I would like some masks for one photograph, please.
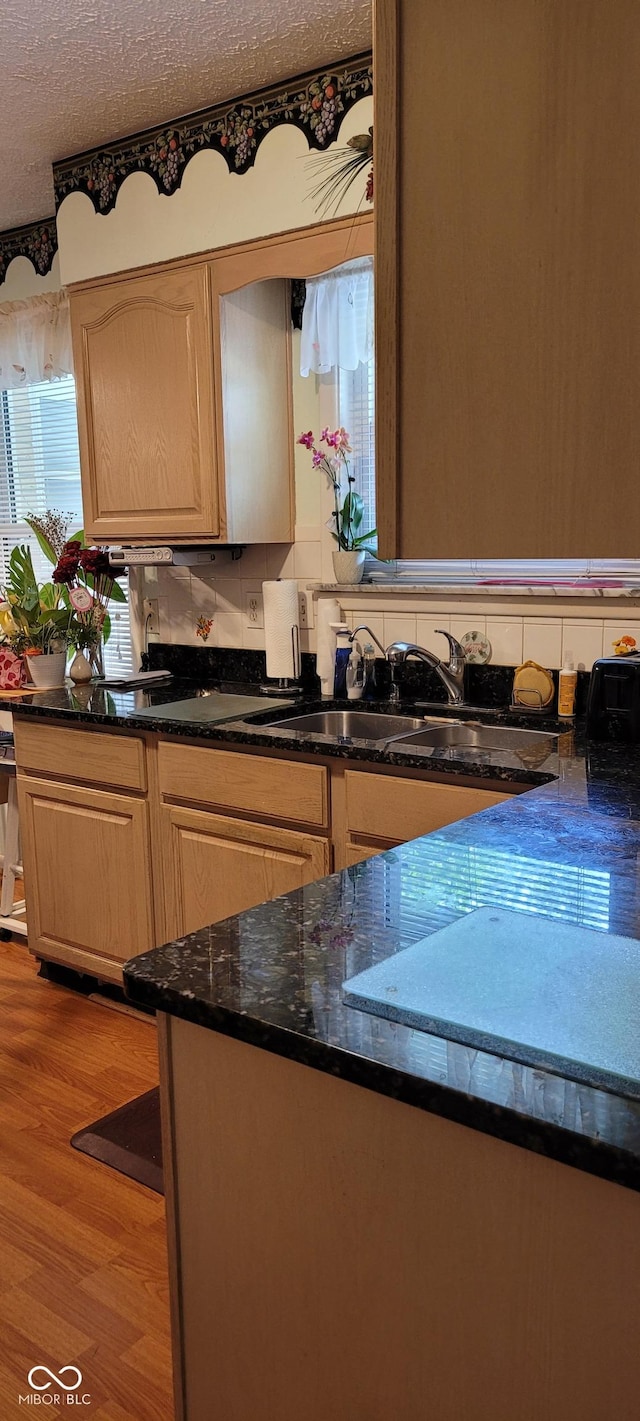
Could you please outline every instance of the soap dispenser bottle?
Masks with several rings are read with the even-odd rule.
[[[566,651],[563,661],[563,666],[559,673],[558,694],[558,716],[562,718],[572,718],[575,714],[576,691],[577,685],[577,675],[572,654]]]
[[[335,669],[334,680],[334,698],[346,698],[346,672],[351,653],[350,632],[349,626],[344,623],[330,623],[336,634]]]
[[[346,691],[348,700],[358,700],[362,698],[364,687],[364,662],[362,650],[358,642],[353,642],[349,659],[346,669]]]

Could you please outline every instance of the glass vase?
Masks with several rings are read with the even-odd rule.
[[[93,677],[99,679],[104,678],[104,646],[102,637],[101,636],[88,653],[92,671]]]

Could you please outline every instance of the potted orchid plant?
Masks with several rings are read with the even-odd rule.
[[[361,532],[364,513],[363,499],[355,490],[355,478],[350,471],[348,455],[352,452],[347,431],[342,427],[334,431],[324,428],[317,441],[311,430],[301,434],[296,441],[312,453],[312,466],[325,474],[333,493],[334,508],[329,525],[337,547],[333,554],[334,571],[338,584],[351,584],[360,582],[363,574],[365,554],[368,545],[377,538],[377,530]],[[343,478],[346,478],[347,490],[343,500]]]

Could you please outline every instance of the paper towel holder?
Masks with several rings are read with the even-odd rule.
[[[301,672],[301,661],[299,627],[295,623],[291,628],[291,634],[294,678],[282,677],[270,682],[263,683],[260,688],[261,694],[277,696],[285,694],[291,696],[301,696],[303,689],[299,683]]]

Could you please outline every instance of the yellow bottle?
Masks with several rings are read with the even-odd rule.
[[[572,654],[568,651],[564,657],[563,666],[559,674],[558,701],[558,716],[564,718],[572,718],[575,714],[575,708],[577,681],[577,673],[575,669]]]

